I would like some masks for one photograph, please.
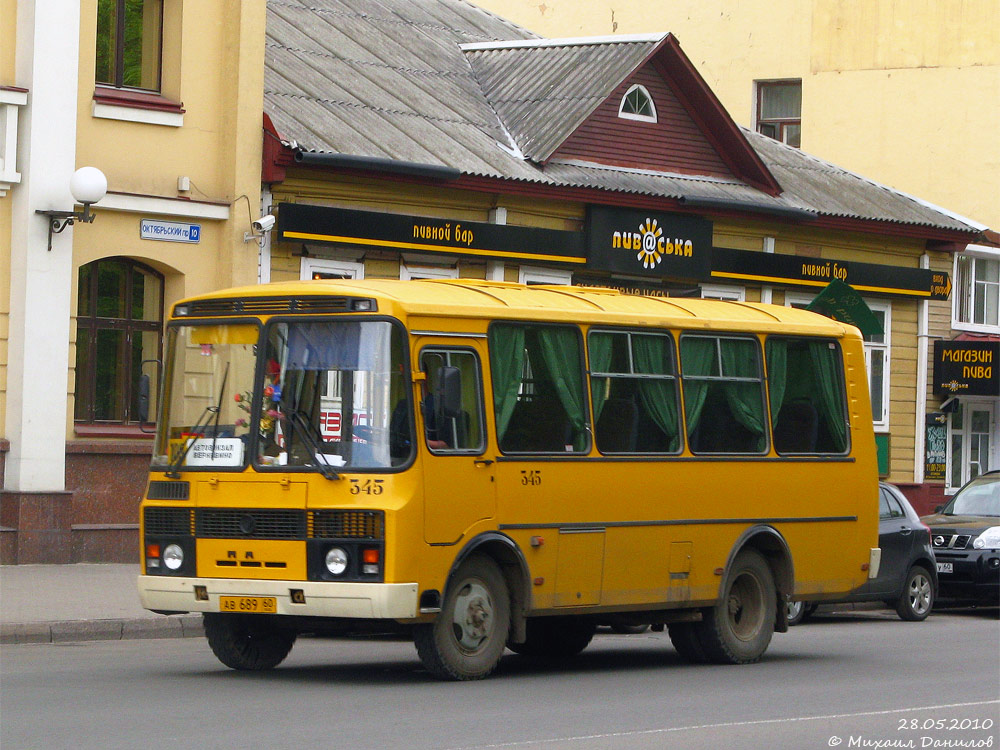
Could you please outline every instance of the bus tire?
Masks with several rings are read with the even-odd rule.
[[[764,558],[755,550],[745,549],[736,556],[728,573],[722,595],[715,606],[705,610],[702,622],[698,624],[699,639],[710,661],[723,664],[744,664],[758,661],[766,650],[774,631],[774,620],[776,608],[776,594],[771,571]]]
[[[510,598],[505,581],[497,566],[490,558],[480,555],[471,555],[457,570],[447,591],[441,611],[433,624],[417,626],[414,631],[414,642],[419,656],[425,668],[435,677],[448,680],[472,680],[485,678],[496,668],[507,642],[510,624]]]
[[[701,643],[697,627],[700,623],[692,622],[679,622],[668,624],[668,633],[672,644],[677,652],[684,660],[696,664],[706,663],[710,660]]]
[[[260,671],[274,668],[284,660],[295,643],[297,633],[280,629],[267,616],[212,613],[203,613],[204,630],[211,649],[215,655],[225,666],[238,670]]]
[[[917,622],[925,620],[932,610],[934,602],[934,587],[930,575],[925,568],[919,565],[915,565],[908,571],[902,596],[893,604],[899,617],[905,621]]]
[[[596,624],[588,619],[571,617],[542,617],[528,619],[526,624],[527,638],[525,642],[519,644],[509,643],[508,647],[515,653],[532,658],[556,661],[570,658],[582,652],[590,643],[596,630]]]

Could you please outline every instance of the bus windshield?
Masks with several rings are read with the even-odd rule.
[[[259,328],[257,324],[239,324],[174,325],[168,330],[167,345],[165,403],[157,434],[152,461],[153,466],[168,466],[172,472],[181,467],[244,467],[249,434],[249,406],[253,389]]]
[[[274,321],[267,328],[260,346],[260,329],[255,323],[172,326],[167,343],[167,382],[164,416],[159,427],[153,464],[175,472],[182,467],[242,471],[250,455],[259,469],[295,467],[317,471],[333,480],[340,469],[390,468],[405,463],[410,457],[410,404],[404,376],[404,347],[401,329],[386,321]]]
[[[405,385],[403,331],[387,321],[338,320],[278,322],[268,327],[263,351],[264,373],[260,391],[262,400],[257,443],[257,464],[264,466],[313,467],[330,477],[340,468],[387,468],[402,464],[409,458],[411,447],[408,390]]]

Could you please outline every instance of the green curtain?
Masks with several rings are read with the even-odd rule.
[[[834,442],[834,452],[844,452],[847,448],[847,426],[844,397],[839,374],[840,370],[837,352],[828,341],[810,341],[809,346],[810,356],[812,360],[814,377],[817,387],[816,399],[826,420],[826,424]]]
[[[770,413],[773,426],[777,424],[777,417],[784,402],[788,375],[787,371],[788,365],[788,340],[769,338],[766,345],[767,374],[770,399]]]
[[[716,356],[716,340],[711,338],[693,337],[682,337],[680,346],[681,354],[682,377],[687,433],[689,437],[693,435],[699,425],[702,412],[708,392],[709,381],[692,380],[688,378],[715,374],[712,367]]]
[[[613,337],[617,334],[603,333],[592,333],[588,339],[588,350],[590,361],[590,373],[608,373],[611,365],[613,345]],[[603,409],[607,394],[606,388],[609,378],[592,376],[592,393],[594,417],[595,421],[599,419]]]
[[[650,414],[657,425],[670,439],[670,450],[677,450],[679,437],[676,383],[674,379],[653,379],[643,378],[639,381],[639,394],[646,411]],[[636,335],[632,337],[634,362],[639,373],[666,375],[673,374],[669,339],[663,336],[650,336]]]
[[[546,366],[561,403],[569,418],[573,431],[573,444],[575,450],[582,450],[586,447],[584,395],[583,381],[580,375],[581,354],[578,333],[575,328],[555,327],[537,328],[537,342]]]
[[[490,330],[489,339],[495,413],[496,417],[498,442],[502,441],[509,426],[510,420],[517,402],[524,365],[525,351],[525,331],[521,326],[495,325]]]
[[[750,431],[759,435],[757,449],[762,451],[765,445],[764,408],[761,388],[757,382],[726,382],[724,391],[730,408],[736,419]],[[760,379],[760,374],[756,343],[747,340],[720,339],[721,356],[724,376]]]

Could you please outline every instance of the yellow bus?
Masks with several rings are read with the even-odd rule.
[[[223,664],[236,669],[270,669],[285,659],[298,635],[400,629],[412,634],[421,663],[437,678],[478,679],[494,671],[506,647],[528,658],[566,658],[585,649],[599,624],[664,627],[680,655],[694,662],[745,663],[760,659],[775,632],[787,630],[787,601],[834,599],[865,586],[879,564],[877,468],[862,339],[857,329],[803,310],[762,304],[622,295],[615,290],[464,280],[319,280],[232,289],[183,300],[171,309],[150,481],[141,506],[141,602],[160,613],[201,612],[209,645]]]

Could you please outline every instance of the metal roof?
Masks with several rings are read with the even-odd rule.
[[[608,94],[652,53],[665,36],[547,40],[462,0],[268,0],[264,88],[264,109],[287,146],[306,152],[348,155],[453,168],[465,175],[680,200],[695,206],[725,206],[752,213],[849,218],[973,233],[982,228],[960,217],[747,130],[742,133],[784,190],[776,198],[743,182],[571,162],[541,164]]]

